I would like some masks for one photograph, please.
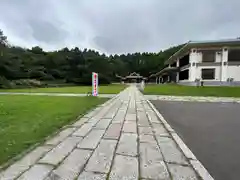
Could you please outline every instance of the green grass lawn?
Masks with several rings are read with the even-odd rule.
[[[172,84],[170,85],[165,84],[167,85],[146,85],[144,92],[145,94],[154,95],[167,95],[186,96],[206,96],[225,97],[240,97],[240,87],[202,87],[186,86],[176,85]]]
[[[102,103],[106,101],[106,98],[87,97],[62,97],[32,96],[30,99],[29,96],[20,96],[2,95],[0,98],[0,165],[6,162],[31,146],[35,144],[44,140],[44,138],[50,135],[63,126],[75,121],[78,116],[84,113],[97,105]]]
[[[48,88],[40,88],[16,89],[1,89],[0,91],[5,92],[33,92],[50,93],[79,93],[79,94],[83,93],[87,93],[92,91],[92,87],[90,86],[74,86],[72,87],[66,87]],[[116,94],[123,90],[126,86],[125,85],[117,84],[111,84],[113,85],[99,86],[99,93],[102,94]]]

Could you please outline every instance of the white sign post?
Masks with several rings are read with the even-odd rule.
[[[92,96],[98,96],[98,73],[93,72],[92,75]]]

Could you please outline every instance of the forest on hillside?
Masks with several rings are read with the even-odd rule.
[[[68,83],[82,85],[87,85],[91,84],[91,73],[95,72],[99,73],[99,82],[102,84],[107,84],[113,82],[119,81],[116,77],[116,75],[121,76],[125,76],[132,72],[140,73],[143,76],[148,77],[150,74],[155,73],[164,68],[164,61],[168,59],[171,55],[177,51],[182,45],[176,46],[163,51],[159,51],[158,53],[147,53],[149,52],[115,55],[107,56],[96,51],[88,49],[81,50],[77,47],[70,49],[66,47],[62,49],[49,52],[44,51],[41,47],[38,46],[27,49],[9,44],[7,38],[0,29],[0,88],[15,88],[33,86],[47,86],[55,82]]]

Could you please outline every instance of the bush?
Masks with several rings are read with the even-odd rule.
[[[35,70],[31,70],[33,71],[30,71],[29,76],[29,78],[38,79],[39,79],[46,76],[47,74],[42,71]]]
[[[14,83],[6,79],[5,77],[1,76],[0,77],[0,88],[5,89],[12,88],[16,85]]]
[[[54,69],[52,70],[51,71],[50,69],[49,74],[51,74],[53,78],[57,79],[61,79],[64,78],[64,72],[63,74],[60,70]]]
[[[80,78],[67,78],[66,81],[67,82],[73,83],[81,85],[92,85],[92,74],[88,74],[90,73],[84,75]],[[105,76],[101,74],[98,74],[98,82],[100,86],[100,84],[103,85],[109,84],[111,83],[108,77]]]
[[[110,79],[106,76],[101,74],[100,73],[98,79],[99,77],[99,84],[106,85],[106,84],[110,84],[111,83]]]
[[[20,80],[15,80],[14,83],[17,84],[15,85],[23,88],[26,87],[45,87],[46,85],[47,84],[43,83],[40,81],[33,79],[22,79]]]
[[[45,81],[52,81],[56,79],[51,75],[49,74],[46,74],[44,75],[38,79]]]

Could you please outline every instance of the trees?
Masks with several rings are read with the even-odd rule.
[[[12,85],[16,80],[27,79],[34,79],[42,81],[54,81],[59,80],[79,84],[91,84],[91,72],[99,72],[99,83],[108,83],[118,80],[115,75],[125,76],[132,72],[136,72],[146,77],[147,77],[152,73],[159,71],[164,67],[164,61],[169,58],[172,54],[178,50],[181,46],[177,46],[157,53],[137,53],[107,56],[104,54],[100,54],[96,51],[87,49],[81,50],[77,47],[70,49],[66,47],[60,50],[49,52],[45,52],[41,47],[37,46],[30,49],[24,49],[20,47],[12,46],[11,47],[7,45],[7,38],[0,29],[0,48],[1,52],[0,59],[0,87],[10,87],[1,85],[4,83],[6,85],[8,81]]]
[[[4,35],[2,30],[0,28],[0,45],[3,46],[7,44],[7,37],[5,36]]]

